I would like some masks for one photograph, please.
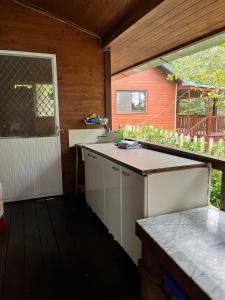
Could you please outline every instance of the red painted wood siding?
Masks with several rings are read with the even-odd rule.
[[[174,129],[175,117],[175,99],[176,85],[171,82],[166,80],[166,76],[163,72],[156,68],[152,69],[146,70],[142,72],[134,74],[128,76],[117,80],[112,78],[112,119],[113,129],[117,129],[120,123],[124,127],[127,123],[132,125],[149,124],[161,127],[167,129]],[[147,113],[125,114],[117,113],[116,108],[116,90],[147,90]]]

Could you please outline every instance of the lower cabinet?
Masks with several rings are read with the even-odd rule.
[[[88,205],[92,208],[93,200],[93,191],[94,185],[93,168],[93,164],[92,153],[88,151],[85,151],[85,187],[86,201]]]
[[[121,205],[121,167],[108,160],[105,160],[104,165],[104,170],[105,192],[105,224],[111,233],[118,242],[122,245],[122,230],[121,226],[122,222]]]
[[[141,245],[139,240],[135,234],[135,224],[136,220],[167,213],[208,205],[209,195],[209,174],[210,170],[208,167],[194,168],[149,174],[148,176],[142,176],[108,159],[87,150],[85,150],[86,201],[91,208],[107,227],[109,231],[137,265],[138,260],[141,256]]]
[[[121,196],[122,210],[122,245],[125,250],[133,260],[136,264],[141,256],[141,243],[139,239],[135,233],[135,224],[136,220],[144,218],[145,214],[145,200],[147,196],[145,193],[145,182],[147,178],[131,171],[125,168],[121,168],[121,182],[122,192]]]
[[[104,184],[104,159],[100,156],[88,151],[85,151],[85,176],[86,196],[86,200],[88,204],[100,219],[104,222],[105,214],[105,207]]]
[[[101,220],[104,224],[105,212],[105,205],[104,186],[104,159],[100,156],[95,154],[92,156],[93,162],[93,166],[92,164],[93,169],[92,172],[94,172],[93,181],[93,194],[92,207],[96,214]]]
[[[141,248],[140,241],[135,234],[135,223],[137,219],[142,219],[145,215],[145,202],[146,196],[145,190],[147,177],[139,175],[111,161],[89,151],[85,150],[85,171],[86,201],[91,208],[106,226],[115,239],[124,249],[136,264],[141,255]]]

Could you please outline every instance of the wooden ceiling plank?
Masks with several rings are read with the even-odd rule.
[[[188,23],[194,21],[196,17],[199,17],[205,13],[207,13],[209,9],[209,6],[212,5],[212,9],[214,8],[214,4],[215,0],[208,0],[208,1],[201,2],[203,1],[199,1],[194,5],[193,5],[181,14],[179,13],[175,15],[173,14],[166,19],[163,23],[161,21],[160,23],[156,21],[153,27],[151,27],[151,34],[149,34],[149,26],[145,26],[144,28],[139,29],[139,35],[135,35],[134,31],[130,36],[135,36],[135,41],[133,42],[131,37],[129,41],[123,40],[125,42],[118,41],[119,45],[118,47],[115,41],[116,46],[112,44],[115,51],[119,51],[120,49],[124,49],[123,47],[123,43],[125,43],[129,48],[132,44],[132,48],[139,44],[144,35],[145,37],[146,42],[150,40],[152,44],[154,41],[153,37],[162,33],[164,33],[168,34],[168,26],[174,29],[171,30],[175,31],[173,26],[176,26],[177,29],[180,26],[184,26]],[[196,12],[198,8],[201,13],[197,15],[196,16]],[[221,5],[221,7],[224,7],[224,1]],[[190,3],[192,1],[186,1]],[[201,5],[198,6],[199,2]]]
[[[116,70],[112,70],[112,76],[115,76],[121,73],[126,72],[134,68],[149,62],[153,60],[162,58],[162,59],[168,55],[170,55],[175,52],[183,50],[189,47],[189,46],[193,46],[204,40],[206,40],[211,37],[219,35],[225,33],[225,27],[222,28],[223,25],[224,27],[224,22],[221,22],[217,24],[220,25],[219,29],[209,32],[211,33],[207,32],[206,34],[191,40],[191,41],[186,42],[168,50],[168,51],[161,52],[154,56],[150,56],[147,58],[132,64],[123,68]]]
[[[145,44],[147,45],[146,55],[148,55],[149,51],[149,47],[151,47],[151,51],[156,48],[157,50],[157,45],[163,38],[168,37],[167,41],[173,40],[171,41],[175,42],[177,37],[180,39],[180,36],[184,37],[187,31],[190,37],[190,35],[189,31],[191,26],[191,20],[187,20],[190,22],[187,26],[183,26],[182,22],[178,28],[178,30],[174,31],[173,29],[166,31],[161,32],[161,36],[160,34],[155,35],[155,39],[151,39],[147,40]],[[198,29],[201,28],[201,30],[204,30],[206,22],[209,26],[210,18],[205,18],[206,14],[202,14],[201,18],[198,18]],[[221,7],[217,7],[215,10],[211,10],[210,14],[215,15],[216,13],[217,17],[217,21],[220,17],[222,10],[221,11],[222,5]],[[137,55],[140,50],[133,45],[134,52],[130,47],[130,51],[134,54],[132,55]],[[122,51],[119,52],[122,59],[123,56],[123,52]],[[144,50],[142,46],[142,54],[144,54]],[[118,64],[121,61],[117,59]],[[225,17],[224,16],[223,13],[221,18]],[[184,19],[185,23],[184,25],[185,25],[187,21],[185,20]],[[224,8],[224,4],[220,4],[223,5]],[[209,14],[206,15],[209,16]]]
[[[178,0],[175,0],[173,6],[169,6],[165,7],[163,5],[165,2],[160,6],[159,6],[154,10],[149,13],[148,16],[146,16],[137,22],[137,26],[134,25],[134,26],[123,33],[121,37],[124,42],[128,42],[131,38],[131,36],[130,32],[132,31],[132,36],[138,37],[141,34],[146,35],[145,29],[149,30],[150,25],[152,29],[161,25],[161,21],[163,23],[168,21],[167,17],[168,17],[173,13],[171,17],[175,17],[177,14],[182,13],[184,9],[182,5],[186,5],[189,6],[193,3],[200,1],[201,0],[191,0],[189,1],[185,0],[182,2]],[[113,45],[114,49],[120,48],[121,44],[120,43],[120,38],[117,39],[110,44]],[[141,33],[139,28],[141,25],[142,29]]]
[[[156,41],[151,38],[151,42],[145,39],[146,44],[148,44],[148,47],[146,47],[147,52],[148,50],[148,49],[151,45],[151,51],[152,51],[157,41]],[[167,35],[171,38],[174,34],[177,35],[177,30],[174,30],[174,32],[171,26],[171,32],[167,31],[165,31],[165,35],[164,37],[167,37]],[[218,17],[221,13],[222,9],[221,8],[223,7],[220,7],[215,10],[214,11],[210,10],[210,14],[218,15],[217,16],[217,20],[218,18]],[[140,50],[140,45],[139,47],[135,47],[133,44],[132,49],[130,47],[130,51],[134,54],[133,55],[136,53],[137,55]],[[156,35],[155,39],[159,39],[161,40],[164,36]],[[123,50],[119,52],[121,58],[123,58]],[[204,12],[202,9],[202,19],[203,17],[203,20],[206,15],[203,14]],[[183,26],[184,28],[189,27],[189,30],[191,25],[186,26]],[[205,18],[208,24],[208,18]],[[177,28],[181,28],[182,31],[182,26]],[[214,23],[215,19],[215,17],[213,20]],[[199,20],[198,22],[198,27],[199,25]],[[144,50],[144,48],[142,52],[143,54]],[[197,19],[200,20],[200,18]],[[208,13],[207,16],[209,15]],[[191,20],[190,23],[191,24]],[[204,21],[203,22],[204,24]],[[119,64],[119,61],[118,62]]]
[[[25,0],[12,0],[13,2],[17,4],[25,7],[43,15],[61,22],[76,28],[77,29],[91,36],[93,36],[99,39],[100,39],[100,36],[97,34],[79,25],[64,18],[56,14],[39,7]]]
[[[101,0],[68,0],[64,1],[58,0],[13,0],[43,12],[58,19],[60,19],[68,23],[75,24],[84,30],[98,36],[106,36],[111,32],[115,35],[114,28],[118,28],[118,24],[122,27],[130,21],[129,25],[141,17],[156,5],[166,0]]]
[[[129,67],[126,65],[125,67],[121,67],[121,65],[112,69],[112,74],[113,76],[120,73],[120,72],[124,72],[137,66],[148,62],[150,61],[161,57],[162,58],[167,55],[175,52],[178,50],[184,49],[189,46],[195,44],[208,38],[216,35],[225,33],[225,25],[224,23],[225,15],[223,15],[223,20],[219,22],[216,24],[218,28],[213,30],[209,33],[206,29],[204,32],[200,29],[201,30],[197,31],[198,36],[194,39],[182,42],[184,43],[182,44],[174,45],[174,41],[172,41],[170,45],[166,45],[172,47],[167,49],[169,49],[169,50],[163,52],[161,48],[161,52],[158,51],[154,56],[154,54],[145,58],[134,63],[131,59]],[[112,65],[114,66],[113,62]],[[112,58],[113,60],[113,55]]]
[[[152,1],[147,1],[147,2],[144,6],[141,2],[139,5],[136,9],[135,11],[130,12],[118,23],[112,28],[110,32],[109,32],[104,36],[102,37],[101,44],[102,48],[104,48],[109,45],[110,42],[116,38],[122,33],[126,30],[132,25],[139,20],[150,11],[152,10],[166,0],[150,0]]]

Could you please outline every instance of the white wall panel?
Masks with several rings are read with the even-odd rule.
[[[9,201],[49,196],[62,194],[61,158],[59,137],[43,137],[39,138],[28,138],[0,139],[0,181],[3,185],[3,193],[5,201]]]

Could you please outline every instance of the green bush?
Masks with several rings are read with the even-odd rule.
[[[221,171],[215,170],[213,168],[211,175],[211,187],[210,200],[211,204],[217,207],[218,209],[220,206],[220,201],[221,189],[222,173]]]

